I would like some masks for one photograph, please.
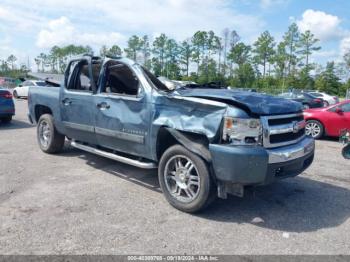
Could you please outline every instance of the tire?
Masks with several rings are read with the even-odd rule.
[[[16,90],[14,90],[13,93],[14,98],[18,99],[19,98]]]
[[[1,118],[1,121],[4,123],[10,123],[12,120],[12,116],[9,116]]]
[[[50,154],[57,153],[62,150],[63,146],[64,146],[65,136],[59,133],[56,129],[54,125],[54,123],[52,115],[48,114],[43,114],[39,119],[37,127],[37,138],[40,149],[44,152]]]
[[[310,109],[310,106],[307,104],[303,104],[303,109],[305,110]]]
[[[342,154],[345,159],[350,159],[350,144],[346,145],[342,150]]]
[[[216,198],[212,197],[215,193],[214,187],[211,180],[210,173],[207,163],[203,159],[189,151],[181,145],[174,145],[165,151],[160,160],[158,171],[159,182],[164,195],[167,201],[174,207],[182,211],[189,213],[197,212],[206,207]]]
[[[306,135],[313,137],[315,139],[319,139],[323,136],[324,132],[324,127],[321,122],[320,122],[316,120],[308,120],[305,127]]]

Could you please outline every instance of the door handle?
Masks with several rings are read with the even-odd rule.
[[[103,110],[111,108],[110,107],[110,105],[105,102],[100,102],[102,103],[98,103],[97,106],[100,110]]]
[[[62,100],[62,103],[66,106],[70,105],[72,102],[69,98],[66,98]]]

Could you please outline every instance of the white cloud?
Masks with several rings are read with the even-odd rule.
[[[75,28],[75,27],[67,17],[62,16],[58,19],[51,20],[48,24],[47,28],[40,31],[37,38],[36,45],[41,48],[49,48],[55,45],[60,46],[66,44],[80,44],[85,45],[96,46],[118,44],[125,40],[125,37],[121,34],[117,32],[81,32],[81,30]]]
[[[350,52],[350,35],[347,35],[349,36],[343,38],[340,43],[340,53],[342,57],[345,53]]]
[[[302,14],[302,19],[297,21],[297,23],[301,31],[310,30],[316,37],[323,41],[327,41],[337,39],[339,39],[342,35],[344,33],[340,26],[341,20],[340,18],[334,15],[328,14],[322,11],[318,11],[309,9]]]

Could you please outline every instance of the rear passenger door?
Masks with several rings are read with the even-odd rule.
[[[91,57],[84,57],[84,58],[71,61],[67,68],[65,75],[65,81],[64,88],[61,88],[60,98],[61,118],[63,124],[65,128],[65,134],[70,138],[83,142],[94,144],[96,144],[96,138],[94,130],[94,117],[93,94],[94,90],[96,90],[96,80],[94,80],[91,63]]]

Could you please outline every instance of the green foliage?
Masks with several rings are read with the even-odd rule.
[[[287,49],[288,57],[288,75],[293,74],[294,71],[295,73],[295,68],[299,60],[297,54],[297,50],[300,37],[300,35],[298,27],[296,23],[292,23],[289,27],[287,32],[285,34],[283,40],[285,43]]]
[[[245,43],[240,42],[233,46],[232,47],[229,53],[228,58],[230,60],[234,63],[238,65],[241,65],[246,63],[249,62],[250,57],[251,47],[248,45],[243,44]]]
[[[125,52],[127,57],[134,60],[135,61],[137,61],[137,53],[141,50],[142,46],[142,42],[143,42],[141,38],[135,35],[131,36],[133,37],[130,37],[127,43],[127,48],[124,49]]]
[[[100,56],[104,57],[108,56],[113,57],[118,57],[122,55],[122,49],[117,45],[113,45],[112,47],[108,48],[107,46],[103,45],[100,50]]]
[[[254,44],[253,54],[254,53],[255,53],[254,60],[258,65],[262,65],[263,67],[263,77],[265,77],[266,73],[266,65],[271,62],[275,51],[274,50],[275,43],[273,38],[268,31],[266,31],[262,33]]]
[[[309,62],[309,57],[312,53],[313,51],[317,51],[321,49],[321,47],[319,46],[315,46],[315,44],[319,42],[319,40],[313,37],[315,36],[308,30],[306,32],[301,34],[300,37],[299,45],[300,49],[297,53],[303,55],[301,56],[305,57],[305,66],[308,70]]]
[[[333,62],[328,62],[326,68],[321,74],[316,77],[315,81],[315,85],[316,89],[333,95],[344,95],[344,91],[342,88],[342,84],[341,84],[340,80],[336,74],[335,69],[335,63]]]

